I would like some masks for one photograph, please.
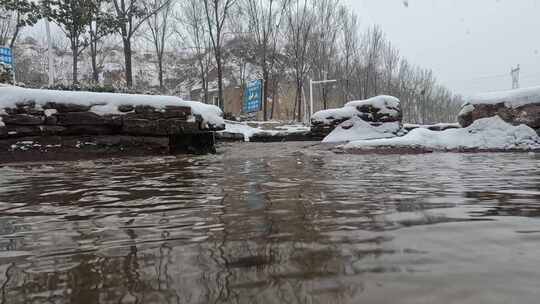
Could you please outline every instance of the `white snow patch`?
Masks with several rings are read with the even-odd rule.
[[[373,126],[369,123],[355,116],[352,118],[342,123],[331,132],[327,137],[323,139],[322,143],[332,143],[374,139],[389,138],[395,137],[401,128],[400,123],[397,122],[393,123],[385,123],[380,126]]]
[[[304,125],[298,124],[288,124],[276,126],[273,126],[273,129],[264,129],[263,126],[267,124],[274,125],[281,122],[256,122],[252,121],[248,122],[242,122],[226,121],[225,130],[218,132],[222,133],[243,134],[245,142],[249,142],[252,137],[257,134],[264,134],[270,136],[275,136],[291,134],[309,132],[310,128]],[[255,125],[258,127],[253,127],[249,125]]]
[[[500,117],[496,116],[477,120],[470,127],[459,129],[451,129],[444,131],[433,131],[421,128],[413,130],[405,136],[387,139],[365,140],[355,141],[340,147],[347,149],[378,148],[384,147],[397,148],[425,148],[437,150],[452,150],[467,149],[490,150],[508,150],[512,149],[527,150],[533,150],[540,149],[540,138],[533,129],[525,125],[513,126],[505,122]]]
[[[473,112],[475,109],[474,105],[470,104],[466,103],[468,104],[464,104],[461,110],[458,115],[458,117],[461,117],[469,114]]]
[[[379,113],[387,114],[397,118],[400,114],[398,110],[400,105],[399,99],[391,96],[381,95],[383,96],[377,96],[366,100],[352,101],[346,104],[343,108],[323,110],[315,113],[312,117],[311,122],[329,124],[336,120],[348,119],[359,114],[358,107],[368,105],[370,105],[376,108],[380,109]]]
[[[44,112],[45,116],[47,117],[51,117],[52,115],[57,114],[57,110],[55,109],[46,109]]]
[[[470,97],[465,105],[486,104],[495,104],[499,103],[504,102],[507,107],[511,107],[515,108],[529,104],[540,103],[540,86],[536,86],[538,87],[533,87],[513,90],[494,92],[481,94],[474,96]]]
[[[281,133],[294,133],[309,132],[311,128],[303,124],[288,124],[290,125],[286,125],[276,126],[275,129],[277,130]]]
[[[236,123],[228,121],[227,121],[225,125],[225,131],[219,131],[223,133],[242,134],[244,137],[244,141],[249,142],[251,137],[256,134],[263,131],[259,128],[254,128],[247,125],[248,124],[240,123]]]
[[[18,103],[31,101],[35,101],[37,106],[42,106],[49,102],[77,104],[91,107],[91,111],[99,115],[112,114],[120,115],[125,113],[118,111],[118,106],[125,105],[149,105],[162,110],[167,106],[184,106],[191,107],[193,114],[201,115],[203,119],[203,123],[206,127],[210,124],[217,126],[224,126],[224,121],[222,117],[222,112],[219,108],[215,106],[193,101],[185,101],[177,97],[171,96],[142,95],[130,94],[103,93],[62,91],[48,90],[28,89],[12,86],[10,87],[0,87],[0,108],[13,108]]]

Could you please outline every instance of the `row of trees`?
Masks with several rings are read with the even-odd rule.
[[[402,100],[406,118],[412,122],[422,123],[453,120],[460,99],[437,83],[431,71],[413,66],[400,56],[398,50],[387,40],[379,27],[373,27],[361,33],[357,15],[339,0],[41,0],[38,4],[31,0],[0,0],[3,16],[0,28],[0,38],[6,44],[15,45],[22,27],[34,25],[40,18],[47,18],[59,26],[69,41],[73,62],[73,83],[79,83],[78,62],[83,51],[91,55],[93,81],[99,82],[98,56],[105,37],[116,37],[123,48],[126,86],[133,87],[132,59],[134,40],[154,49],[160,90],[165,91],[164,62],[166,56],[174,56],[174,42],[188,50],[197,64],[196,74],[202,88],[202,100],[208,103],[210,84],[215,76],[219,105],[224,103],[224,81],[232,40],[242,41],[234,46],[242,62],[234,62],[242,72],[247,63],[257,66],[264,83],[263,106],[264,119],[272,118],[279,87],[285,83],[295,91],[292,117],[301,121],[307,109],[303,108],[306,98],[304,88],[308,79],[338,79],[337,87],[318,86],[314,97],[322,103],[316,109],[342,105],[346,101],[366,98],[380,94],[394,95]]]

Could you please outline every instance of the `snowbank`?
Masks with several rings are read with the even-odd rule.
[[[96,114],[101,115],[112,114],[119,115],[126,114],[118,110],[119,106],[127,105],[136,106],[146,105],[162,110],[169,106],[182,106],[191,107],[193,115],[200,115],[205,126],[211,125],[220,128],[224,128],[224,121],[222,118],[222,112],[218,107],[197,102],[191,101],[185,101],[177,97],[169,96],[137,95],[133,94],[100,93],[28,89],[13,86],[7,87],[0,87],[0,113],[6,108],[15,108],[17,104],[22,104],[31,102],[35,102],[37,108],[39,109],[49,103],[71,104],[91,107],[90,111]]]
[[[469,97],[465,105],[489,104],[493,104],[504,103],[506,107],[510,107],[514,108],[522,106],[529,104],[540,103],[540,86],[536,86],[538,87],[533,87],[513,90],[485,93]],[[471,109],[469,106],[469,110]]]
[[[368,140],[373,139],[390,138],[395,137],[401,129],[400,123],[396,122],[383,123],[379,126],[375,126],[357,117],[354,117],[342,123],[331,132],[327,137],[323,139],[323,143],[350,142],[348,141]]]
[[[476,120],[470,127],[459,129],[451,129],[439,132],[421,128],[415,129],[403,137],[398,137],[387,139],[365,140],[355,141],[340,147],[344,149],[351,149],[400,148],[413,148],[439,150],[447,151],[452,150],[456,151],[463,150],[536,150],[540,149],[540,138],[533,129],[525,125],[513,126],[507,123],[497,116],[493,117]]]
[[[400,100],[391,96],[378,96],[366,100],[354,101],[349,102],[342,108],[325,110],[317,112],[312,116],[311,120],[312,124],[321,124],[328,125],[333,123],[336,121],[342,121],[347,120],[355,116],[359,117],[366,121],[382,122],[391,121],[393,122],[401,119]]]

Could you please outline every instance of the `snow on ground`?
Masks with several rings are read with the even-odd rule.
[[[249,142],[251,137],[257,133],[262,132],[262,129],[258,128],[254,128],[244,123],[233,122],[231,121],[226,121],[225,126],[225,130],[221,131],[220,132],[220,133],[224,133],[241,134],[244,136],[244,141]]]
[[[428,125],[406,123],[402,125],[404,129],[410,130],[418,128],[430,129],[437,130],[437,129],[442,130],[452,128],[461,128],[460,124],[458,123],[440,123]]]
[[[103,93],[86,92],[64,91],[29,89],[11,86],[2,86],[0,89],[0,112],[5,108],[15,108],[17,103],[22,103],[32,101],[36,103],[36,107],[39,108],[50,102],[82,105],[91,107],[91,111],[99,115],[112,114],[120,115],[125,113],[118,111],[118,107],[122,105],[148,105],[159,109],[163,109],[167,106],[182,106],[191,107],[193,114],[201,115],[205,124],[211,124],[215,126],[223,126],[224,122],[221,110],[215,106],[193,101],[186,101],[174,96],[141,95],[131,94]]]
[[[326,125],[331,124],[333,121],[347,119],[359,114],[358,108],[364,106],[371,106],[375,108],[380,109],[379,113],[383,114],[387,114],[391,117],[398,118],[400,114],[399,110],[400,102],[397,98],[390,96],[386,96],[382,95],[365,100],[356,101],[352,101],[346,104],[343,108],[323,110],[315,113],[311,119],[313,123],[322,123]]]
[[[437,150],[462,150],[466,149],[481,150],[535,150],[540,149],[540,138],[533,129],[525,125],[513,126],[505,122],[500,117],[496,116],[477,120],[470,127],[459,129],[451,129],[444,131],[433,131],[421,128],[413,130],[405,136],[386,139],[366,140],[354,141],[342,146],[343,149],[362,149],[385,148],[421,148]]]
[[[465,106],[469,105],[482,104],[495,104],[499,103],[504,102],[507,107],[514,108],[529,104],[536,103],[540,103],[540,86],[536,86],[538,87],[534,87],[519,89],[487,93],[481,94],[468,98],[467,102]]]
[[[293,133],[304,132],[308,132],[310,131],[310,127],[308,127],[302,124],[284,124],[286,125],[275,126],[274,129],[282,133]]]
[[[225,121],[225,130],[218,132],[222,133],[243,134],[245,142],[249,142],[251,138],[255,135],[260,134],[264,134],[270,136],[274,136],[290,134],[309,132],[310,131],[309,127],[299,124],[285,124],[282,122],[271,121],[267,122],[254,122],[256,121],[245,122]],[[270,125],[272,129],[265,128],[265,125]]]
[[[399,122],[389,123],[384,123],[380,126],[373,126],[369,123],[355,116],[352,118],[342,123],[331,132],[327,137],[323,139],[323,143],[331,143],[364,140],[387,138],[395,137],[398,132],[400,131],[401,127]]]

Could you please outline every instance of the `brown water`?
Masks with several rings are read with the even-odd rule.
[[[199,157],[177,157],[14,165],[0,168],[0,303],[538,303],[540,294],[540,154],[442,154],[394,156],[359,155],[338,155],[308,147],[310,143],[290,144],[239,144],[220,147],[220,155]]]

